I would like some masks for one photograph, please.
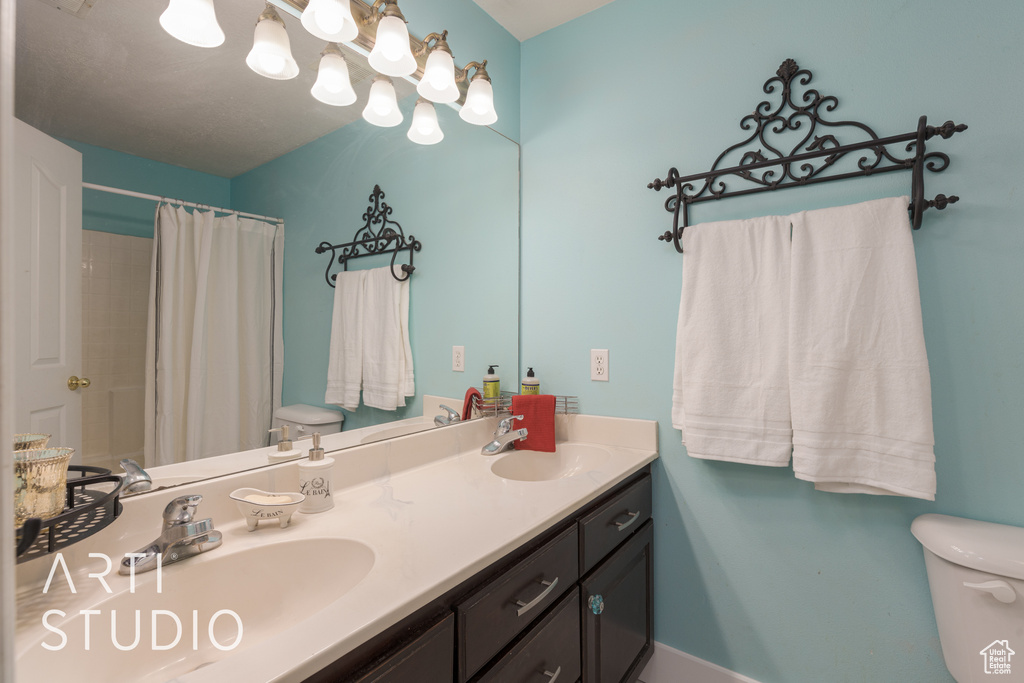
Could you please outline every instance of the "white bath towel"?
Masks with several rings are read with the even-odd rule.
[[[791,451],[791,430],[787,372],[790,268],[789,223],[785,217],[764,217],[747,220],[706,223],[686,228],[683,237],[683,277],[677,334],[673,411],[673,425],[683,431],[683,441],[692,457],[773,466],[787,466]]]
[[[793,215],[789,369],[793,427],[793,464],[797,478],[815,482],[816,488],[833,492],[895,494],[933,500],[936,488],[930,382],[923,332],[915,258],[905,196]]]
[[[408,331],[409,280],[399,282],[393,277],[390,266],[366,271],[366,278],[364,286],[362,363],[363,403],[368,406],[385,410],[394,410],[405,405],[405,397],[414,395],[414,377]]]
[[[363,374],[363,321],[364,287],[367,271],[342,271],[336,276],[325,403],[338,405],[346,410],[353,411],[358,407]]]

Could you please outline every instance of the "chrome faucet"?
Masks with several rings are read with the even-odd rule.
[[[157,568],[158,564],[167,565],[219,547],[222,542],[222,532],[214,530],[212,518],[194,521],[195,509],[202,500],[202,496],[197,494],[175,498],[163,510],[163,525],[161,534],[153,543],[125,557],[121,562],[119,570],[120,575],[129,575],[133,569],[137,573],[148,571]]]
[[[482,455],[493,455],[511,449],[513,442],[526,438],[528,434],[527,429],[523,428],[516,430],[512,430],[512,420],[523,420],[523,415],[516,415],[504,419],[500,421],[494,435],[494,439],[483,447],[481,451]]]
[[[451,408],[443,404],[438,407],[446,411],[447,415],[439,415],[434,417],[434,422],[435,426],[444,426],[461,421],[461,414],[455,411]]]
[[[120,461],[120,466],[126,473],[123,479],[122,495],[130,495],[150,490],[152,487],[152,480],[149,474],[135,461],[129,458],[125,458]]]

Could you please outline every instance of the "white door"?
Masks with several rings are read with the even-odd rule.
[[[14,148],[15,246],[17,254],[15,276],[15,431],[51,434],[50,445],[73,447],[76,452],[73,462],[81,462],[82,434],[82,392],[89,389],[69,389],[69,377],[82,375],[82,295],[81,291],[82,247],[82,159],[80,153],[20,121],[14,120]]]

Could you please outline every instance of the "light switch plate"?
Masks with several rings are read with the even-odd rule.
[[[452,370],[458,372],[464,372],[465,368],[465,350],[464,346],[452,346]]]
[[[609,381],[609,376],[608,370],[609,356],[608,349],[591,349],[591,381]]]

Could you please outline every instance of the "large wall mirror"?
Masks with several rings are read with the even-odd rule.
[[[423,416],[425,395],[461,400],[469,386],[478,386],[489,364],[497,363],[508,386],[518,378],[519,145],[495,130],[463,122],[454,108],[436,105],[444,140],[432,146],[415,145],[406,136],[416,98],[414,84],[395,79],[405,123],[393,128],[375,127],[360,118],[374,74],[363,59],[346,54],[357,101],[348,107],[329,107],[310,96],[323,42],[304,31],[298,19],[281,10],[301,73],[290,81],[273,81],[255,74],[244,63],[263,2],[217,3],[217,14],[228,40],[212,51],[183,44],[162,31],[157,19],[166,2],[119,0],[77,3],[17,0],[16,117],[82,153],[84,181],[284,219],[282,404],[324,404],[334,291],[324,277],[330,256],[314,253],[318,243],[350,241],[363,221],[374,187],[379,184],[401,228],[422,243],[410,281],[409,327],[415,374],[415,394],[396,412],[361,407],[345,414],[343,432]],[[144,339],[155,202],[83,190],[83,373],[93,381],[82,393],[82,463],[116,467],[121,456],[146,457],[123,447],[138,431]],[[353,260],[352,270],[388,266],[389,256]],[[233,459],[232,469],[267,465],[266,455]],[[453,372],[452,346],[465,347],[465,372]],[[420,37],[437,27],[410,25],[410,32]],[[502,116],[501,89],[496,86],[496,108]],[[488,56],[455,57],[458,64]],[[31,431],[31,424],[17,424],[17,431]]]

